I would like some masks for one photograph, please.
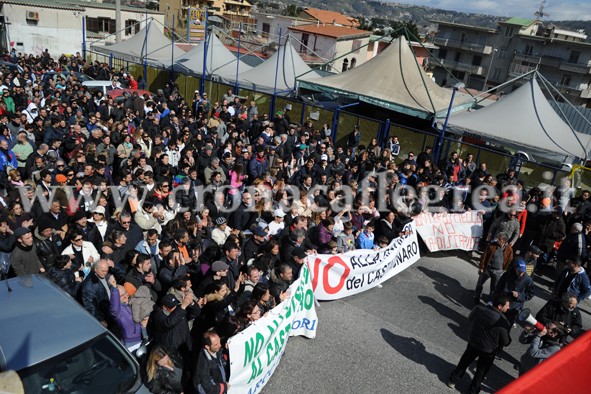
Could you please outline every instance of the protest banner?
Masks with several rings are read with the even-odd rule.
[[[315,299],[312,288],[311,274],[305,264],[301,270],[300,277],[290,287],[290,296],[284,301],[273,309],[265,316],[229,340],[230,363],[231,375],[229,393],[252,394],[260,392],[274,372],[281,359],[287,344],[288,337],[301,335],[310,338],[315,338],[318,322],[315,307]]]
[[[458,249],[468,251],[476,249],[483,232],[482,215],[477,211],[468,211],[461,214],[439,213],[423,213],[417,216],[414,220],[416,227],[418,233],[427,246],[430,252],[453,250]]]
[[[319,300],[333,300],[342,298],[368,290],[389,279],[418,261],[420,257],[418,242],[415,226],[411,221],[405,228],[407,235],[394,239],[389,246],[376,251],[370,250],[357,250],[338,255],[321,255],[309,256],[307,260],[312,276],[312,283],[315,297]]]

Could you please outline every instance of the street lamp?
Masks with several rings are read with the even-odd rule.
[[[486,86],[488,81],[494,58],[496,52],[498,52],[498,50],[494,48],[491,57],[491,59],[489,65],[485,79],[484,84],[483,90],[486,91]]]
[[[455,97],[457,91],[464,88],[466,84],[460,82],[455,84],[453,88],[449,106],[447,112],[446,117],[444,122],[436,149],[435,156],[435,163],[439,163],[443,149],[445,134],[452,108]]]

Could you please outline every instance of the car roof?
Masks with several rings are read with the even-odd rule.
[[[102,80],[88,80],[90,81],[86,81],[82,82],[82,85],[85,86],[89,87],[106,86],[110,86],[112,85],[112,81]]]
[[[111,98],[115,98],[122,95],[126,92],[130,93],[137,92],[139,96],[143,96],[144,94],[148,94],[149,97],[153,97],[153,93],[147,90],[137,89],[129,89],[119,88],[117,89],[112,89],[106,92]]]
[[[33,275],[8,279],[7,283],[12,291],[4,284],[0,283],[0,370],[12,369],[17,370],[39,363],[89,341],[106,332],[96,319],[80,306],[76,301],[45,277]]]

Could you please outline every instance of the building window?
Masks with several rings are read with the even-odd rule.
[[[498,59],[506,59],[508,51],[509,50],[505,47],[501,48],[500,48],[498,57],[500,58]]]
[[[356,58],[352,58],[350,64],[350,69],[354,68],[356,65]]]
[[[473,55],[472,64],[474,66],[480,66],[482,62],[482,56],[475,55],[474,57]]]
[[[140,29],[140,25],[137,20],[126,20],[125,23],[125,34],[128,35],[132,35],[138,33]]]
[[[344,72],[348,70],[349,62],[347,58],[345,58],[342,63],[342,68],[341,72]]]
[[[513,36],[514,34],[514,28],[510,26],[506,26],[504,36],[509,38]]]
[[[307,34],[303,33],[301,38],[300,49],[300,53],[306,54],[308,49],[309,34]]]
[[[534,48],[533,45],[526,45],[525,47],[524,54],[528,56],[532,56],[534,52]]]
[[[501,80],[501,74],[502,70],[499,68],[495,68],[493,71],[492,76],[489,78],[493,81],[497,81],[497,82]]]
[[[263,37],[268,37],[270,34],[270,24],[268,23],[263,23],[262,26],[262,33]]]
[[[95,33],[107,33],[111,34],[115,33],[116,29],[116,23],[114,19],[106,18],[96,18],[86,17],[86,27],[87,31]]]
[[[440,47],[439,52],[439,58],[445,60],[447,57],[447,50],[445,49],[441,49]]]
[[[461,54],[460,52],[456,52],[454,60],[457,64],[458,61],[459,63],[461,58]]]
[[[361,40],[353,40],[352,45],[352,51],[355,53],[359,53],[359,50],[361,46]]]
[[[581,53],[578,51],[572,50],[570,54],[568,62],[571,63],[577,63],[579,62],[579,58]]]
[[[571,82],[572,76],[569,74],[564,74],[561,81],[561,85],[565,86],[569,86]]]

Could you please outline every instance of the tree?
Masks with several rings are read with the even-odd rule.
[[[303,10],[303,8],[293,4],[290,4],[286,6],[286,8],[282,11],[282,15],[294,17],[298,17]]]
[[[412,21],[390,21],[390,25],[394,30],[392,33],[392,37],[398,37],[402,35],[409,41],[420,41],[420,34],[417,25]]]

